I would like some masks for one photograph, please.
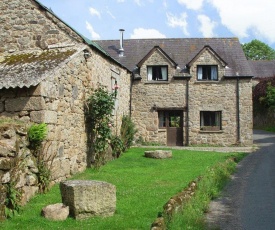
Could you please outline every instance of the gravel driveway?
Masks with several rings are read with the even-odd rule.
[[[254,143],[258,145],[259,149],[247,156],[237,167],[237,172],[233,175],[232,180],[227,185],[223,191],[221,197],[211,202],[209,212],[206,216],[209,229],[236,230],[275,230],[275,133],[273,133],[256,130],[254,133]]]

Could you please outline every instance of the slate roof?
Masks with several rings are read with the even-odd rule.
[[[248,61],[252,70],[254,74],[254,78],[272,77],[274,77],[275,75],[275,60],[250,60]]]
[[[253,75],[248,62],[245,56],[238,39],[236,38],[176,38],[172,39],[168,38],[162,39],[126,39],[123,41],[124,55],[123,57],[119,57],[120,40],[99,40],[94,42],[98,43],[101,47],[109,53],[111,57],[115,59],[131,71],[135,69],[137,64],[148,54],[153,47],[158,46],[182,69],[206,46],[208,46],[223,60],[227,63],[226,73],[225,76],[243,76],[252,77]]]
[[[52,50],[31,52],[19,53],[15,53],[4,56],[0,56],[0,89],[4,88],[27,87],[34,86],[40,83],[44,79],[48,76],[48,74],[52,71],[63,62],[74,54],[77,50],[72,49],[70,50]]]

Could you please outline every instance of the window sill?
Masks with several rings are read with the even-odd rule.
[[[202,83],[203,84],[218,84],[221,82],[218,80],[208,80],[202,81],[196,80],[195,83],[198,84]]]
[[[166,132],[166,128],[160,128],[159,127],[158,132]]]
[[[143,84],[169,84],[169,82],[167,81],[148,81]]]
[[[200,130],[199,133],[223,133],[223,130]]]

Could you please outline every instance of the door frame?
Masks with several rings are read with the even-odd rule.
[[[159,117],[159,122],[162,122],[161,126],[162,128],[166,128],[166,142],[167,146],[183,146],[184,137],[183,130],[183,110],[179,110],[175,109],[171,110],[167,109],[162,109],[157,112],[162,112],[163,114],[162,118],[160,118],[160,114]],[[179,117],[179,121],[173,121],[176,123],[172,123],[172,117]],[[160,121],[160,119],[162,119],[162,121]]]

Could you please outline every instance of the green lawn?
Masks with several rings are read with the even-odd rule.
[[[218,162],[224,161],[232,155],[237,156],[237,154],[190,151],[184,150],[173,150],[173,157],[169,159],[156,160],[143,157],[145,148],[131,148],[118,159],[107,164],[98,171],[92,169],[88,169],[83,173],[76,175],[73,179],[84,179],[105,181],[114,184],[117,189],[117,208],[114,216],[106,218],[92,218],[85,220],[75,220],[71,218],[60,222],[49,221],[40,216],[41,209],[46,205],[61,202],[61,198],[58,185],[54,186],[47,194],[36,196],[25,206],[20,214],[0,224],[0,229],[30,229],[34,230],[39,229],[91,229],[95,230],[116,229],[122,230],[127,229],[150,229],[151,224],[157,216],[157,214],[163,210],[163,205],[167,202],[169,198],[182,190],[192,180],[205,173],[209,168]]]

